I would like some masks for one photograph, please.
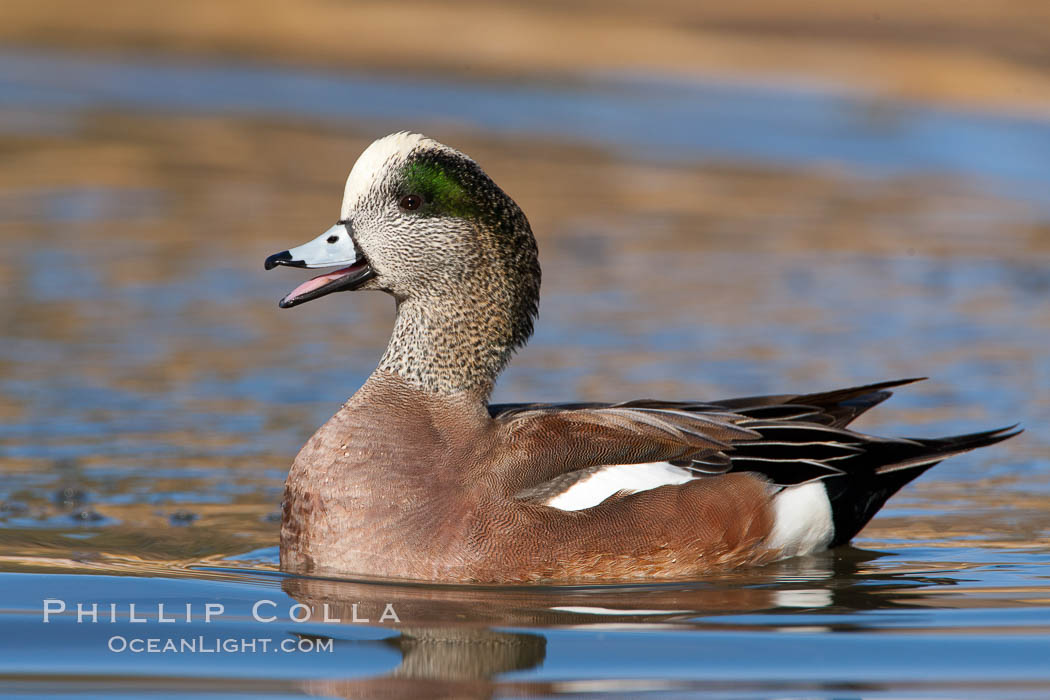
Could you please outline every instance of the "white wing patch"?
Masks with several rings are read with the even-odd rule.
[[[767,540],[768,547],[781,550],[782,557],[798,556],[826,549],[835,534],[830,501],[823,483],[818,481],[785,488],[773,498],[774,524]],[[634,493],[672,484],[680,484],[699,478],[693,472],[666,462],[653,462],[640,464],[610,465],[575,483],[569,488],[546,501],[545,505],[567,511],[580,510],[598,505],[619,491]]]
[[[695,612],[691,610],[647,609],[617,609],[604,607],[582,606],[556,606],[549,609],[553,611],[580,614],[615,616],[624,616],[637,615],[641,616],[656,615],[683,614]]]
[[[681,484],[696,478],[695,474],[684,468],[674,466],[667,462],[620,465],[610,465],[575,483],[568,489],[551,498],[546,505],[562,510],[579,510],[597,505],[619,491],[638,492],[652,489],[666,484]]]
[[[781,550],[784,557],[802,555],[825,549],[833,538],[834,530],[831,507],[824,484],[819,481],[786,488],[775,496],[773,505],[774,511],[774,526],[768,538],[768,547]]]
[[[773,599],[776,606],[781,607],[806,608],[820,608],[830,606],[834,601],[832,591],[825,589],[814,589],[792,590],[773,590]],[[792,627],[793,632],[798,627]]]

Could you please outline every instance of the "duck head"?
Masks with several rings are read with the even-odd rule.
[[[435,362],[458,364],[482,363],[475,373],[491,376],[490,383],[514,350],[527,341],[538,307],[540,273],[536,244],[527,219],[514,201],[468,156],[419,134],[396,133],[373,142],[360,156],[347,178],[339,219],[331,228],[307,243],[269,256],[264,263],[267,270],[280,266],[333,269],[300,284],[278,302],[284,309],[340,291],[379,290],[391,294],[398,303],[398,322],[383,364],[397,354],[403,359],[414,354]],[[402,373],[419,374],[414,368],[400,367]],[[476,345],[488,359],[478,360]],[[397,352],[396,343],[413,345]]]

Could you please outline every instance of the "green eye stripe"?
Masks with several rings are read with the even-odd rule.
[[[405,167],[404,180],[407,194],[420,194],[436,214],[466,217],[476,214],[477,209],[466,190],[458,180],[438,163],[427,161],[415,161]]]

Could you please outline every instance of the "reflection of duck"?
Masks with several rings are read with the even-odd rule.
[[[486,698],[494,696],[493,680],[500,674],[531,669],[540,665],[545,657],[546,639],[537,634],[464,628],[460,629],[420,629],[378,643],[391,645],[402,654],[402,663],[387,675],[364,679],[342,680],[318,680],[305,683],[307,693],[328,697],[377,698],[410,697],[449,698]],[[533,684],[530,695],[538,690]],[[509,688],[503,683],[504,694]]]
[[[943,458],[1010,437],[1005,430],[934,440],[878,439],[843,429],[851,420],[886,398],[897,381],[825,393],[737,399],[703,404],[646,400],[615,404],[485,406],[494,383],[513,351],[527,341],[537,309],[540,275],[535,241],[526,218],[514,202],[467,156],[420,135],[401,133],[376,141],[362,155],[348,177],[339,223],[311,242],[269,257],[265,266],[340,267],[303,283],[282,299],[281,307],[291,307],[336,291],[367,289],[387,291],[397,299],[397,320],[387,352],[368,381],[301,451],[287,480],[282,525],[282,567],[299,571],[323,570],[442,581],[619,580],[686,577],[825,549],[849,541],[895,491]]]
[[[283,581],[283,589],[299,602],[310,607],[312,618],[322,617],[327,609],[330,619],[353,620],[357,610],[382,610],[392,606],[400,620],[396,635],[373,642],[357,642],[395,648],[401,655],[401,663],[387,673],[369,678],[310,681],[303,686],[309,694],[330,697],[378,698],[392,697],[485,698],[494,696],[492,681],[499,674],[536,668],[546,656],[546,639],[540,634],[492,630],[484,624],[514,624],[510,618],[498,623],[501,608],[513,605],[514,596],[500,604],[499,594],[489,590],[458,587],[432,588],[311,579],[290,578]],[[471,600],[470,591],[479,594]]]
[[[312,620],[324,620],[324,605],[328,605],[328,617],[348,623],[355,619],[354,609],[368,614],[372,624],[414,636],[421,630],[503,627],[543,628],[617,624],[702,628],[715,624],[719,617],[759,612],[776,614],[815,608],[870,610],[922,606],[922,588],[943,584],[943,580],[925,575],[889,573],[870,567],[883,553],[847,547],[834,556],[828,553],[788,559],[764,567],[719,573],[699,582],[678,581],[653,584],[547,586],[447,586],[289,577],[282,581],[282,589],[295,600],[310,607]],[[379,623],[377,613],[391,603],[399,619]],[[433,639],[444,634],[427,634]]]
[[[346,670],[351,679],[310,681],[304,685],[310,694],[346,697],[482,697],[515,695],[512,681],[498,678],[499,674],[537,668],[550,653],[543,630],[548,628],[728,630],[788,630],[796,626],[812,631],[816,626],[801,613],[820,608],[820,625],[840,630],[861,628],[854,611],[925,606],[922,588],[939,583],[925,577],[878,572],[867,565],[881,554],[849,548],[840,556],[827,555],[795,558],[759,568],[721,574],[706,582],[591,586],[464,586],[410,585],[288,577],[281,582],[284,592],[311,609],[311,619],[321,619],[326,604],[331,618],[351,621],[354,610],[381,610],[391,603],[401,621],[373,626],[390,630],[391,635],[381,640],[342,643],[381,649],[395,648],[402,658],[394,668],[363,669],[357,653]],[[549,690],[532,680],[521,694],[540,695]],[[329,636],[339,640],[345,625],[331,624]],[[830,621],[836,612],[846,613],[841,624]],[[529,629],[525,632],[507,632],[507,627]]]

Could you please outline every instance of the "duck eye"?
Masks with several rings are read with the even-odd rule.
[[[406,210],[410,211],[418,209],[423,203],[422,197],[414,194],[403,196],[399,203],[400,208]]]
[[[328,244],[333,244],[337,242],[338,240],[338,236],[336,235],[331,235],[326,239]]]

